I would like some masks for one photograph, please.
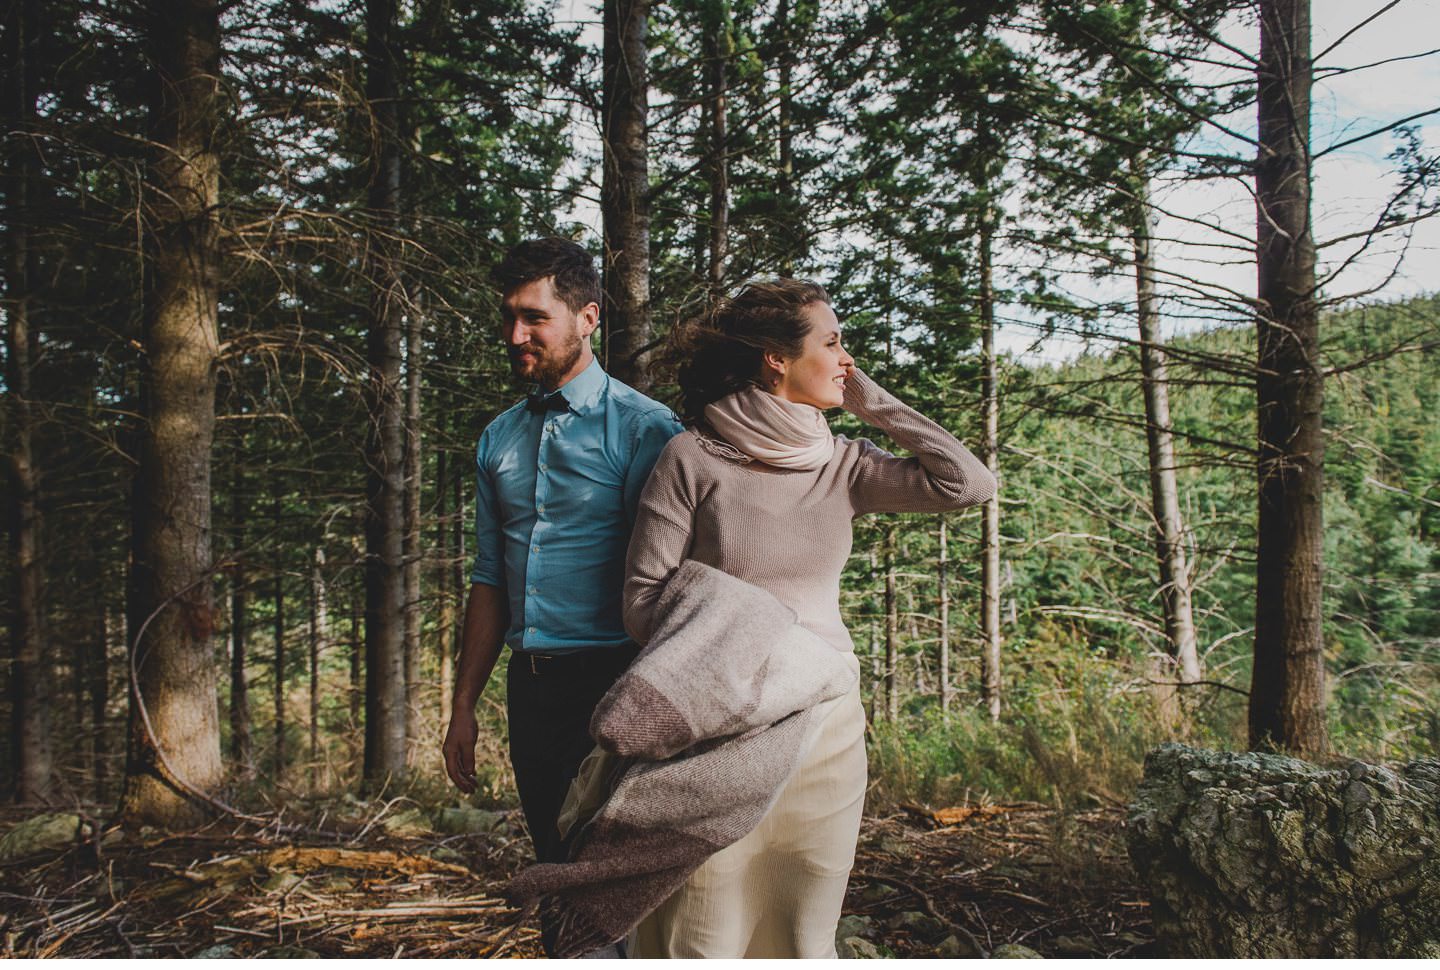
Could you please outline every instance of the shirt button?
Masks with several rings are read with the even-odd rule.
[[[537,591],[537,587],[533,585],[527,586],[527,594],[535,594]]]
[[[535,627],[529,627],[527,633],[533,636],[537,632]]]
[[[547,471],[547,464],[544,462],[539,462],[538,467],[539,471],[543,472]]]
[[[532,545],[532,553],[537,553],[540,551],[540,547],[537,543],[536,545]]]
[[[539,503],[537,506],[537,512],[542,513],[545,511],[545,507],[543,503]]]

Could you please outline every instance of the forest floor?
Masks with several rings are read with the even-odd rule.
[[[344,823],[345,837],[319,838],[323,814],[309,836],[277,816],[269,828],[232,822],[182,834],[108,832],[98,845],[91,839],[40,855],[0,862],[0,953],[7,957],[539,957],[536,920],[505,904],[503,883],[527,863],[531,849],[516,812],[482,813],[488,831],[443,836],[416,809],[398,810],[392,801],[367,820],[361,814]],[[865,819],[841,926],[842,950],[869,957],[981,956],[1006,943],[1019,943],[1046,957],[1114,957],[1151,955],[1150,915],[1123,849],[1123,808],[1062,812],[1031,803],[906,811]],[[13,809],[0,816],[0,832],[25,817]]]

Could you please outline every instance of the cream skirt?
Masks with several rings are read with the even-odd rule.
[[[834,937],[855,852],[866,786],[865,717],[858,684],[850,693],[821,705],[809,752],[757,829],[713,856],[631,934],[628,953],[635,958],[835,958]]]

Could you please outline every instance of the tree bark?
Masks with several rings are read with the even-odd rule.
[[[1310,216],[1310,12],[1308,0],[1265,0],[1260,4],[1261,56],[1258,71],[1259,153],[1256,172],[1258,285],[1257,332],[1258,487],[1255,648],[1249,709],[1250,745],[1316,756],[1327,750],[1322,627],[1323,522],[1322,517],[1324,441],[1322,420],[1323,384],[1319,359],[1314,246]]]
[[[253,744],[248,696],[248,683],[246,665],[248,650],[248,579],[244,559],[246,510],[243,495],[244,480],[241,471],[241,456],[236,454],[231,499],[231,516],[236,529],[236,562],[231,575],[231,635],[230,680],[230,755],[237,779],[243,782],[254,778]]]
[[[40,13],[36,0],[19,0],[9,5],[6,18],[8,77],[4,115],[6,129],[11,133],[4,184],[8,265],[6,270],[7,368],[5,379],[12,439],[9,450],[9,505],[14,607],[10,631],[11,649],[10,684],[13,750],[13,789],[16,802],[45,803],[52,792],[53,768],[50,721],[51,666],[43,626],[44,587],[40,547],[39,474],[33,455],[34,424],[32,369],[39,343],[31,318],[34,267],[31,234],[34,216],[32,195],[38,168],[33,139],[12,134],[31,131],[35,123],[39,84],[37,46],[40,36]]]
[[[793,78],[795,51],[791,36],[790,6],[792,0],[779,0],[775,15],[779,41],[778,58],[779,86],[777,94],[777,136],[778,146],[777,191],[781,204],[779,217],[789,223],[798,209],[794,183]],[[794,275],[798,253],[794,249],[794,237],[790,234],[776,234],[787,242],[780,256],[781,275],[788,277]]]
[[[134,678],[131,695],[131,747],[123,809],[128,821],[166,826],[193,825],[207,814],[204,807],[176,790],[183,785],[210,792],[222,781],[216,675],[211,639],[213,628],[210,459],[213,440],[220,256],[216,212],[219,201],[219,157],[212,140],[220,129],[220,30],[216,0],[166,0],[150,7],[149,49],[158,76],[144,230],[147,251],[142,415],[146,418],[135,490],[129,621]],[[168,778],[159,753],[179,779]]]
[[[401,186],[398,132],[398,52],[393,39],[396,0],[367,0],[367,96],[373,125],[369,201],[373,230],[367,276],[373,292],[368,353],[370,376],[366,386],[370,422],[367,443],[365,682],[365,739],[364,776],[372,788],[405,771],[407,724],[404,618],[403,534],[404,530],[404,430],[400,374],[403,292],[393,238],[398,230]]]
[[[1155,273],[1147,179],[1142,165],[1137,165],[1134,180],[1137,204],[1132,215],[1132,236],[1136,278],[1138,327],[1155,543],[1160,579],[1160,593],[1172,669],[1163,669],[1161,681],[1192,684],[1202,679],[1193,616],[1190,578],[1185,547],[1185,529],[1179,501],[1172,425],[1169,406],[1166,355],[1160,335],[1160,317],[1155,288]],[[1178,719],[1177,688],[1165,683],[1158,687],[1163,707]]]
[[[351,729],[347,736],[352,740],[352,759],[354,754],[353,741],[362,728],[364,717],[362,702],[364,694],[362,678],[363,634],[361,627],[361,618],[352,599],[350,614],[349,634],[348,705],[349,722]]]
[[[328,599],[323,570],[326,562],[323,548],[318,544],[314,550],[310,585],[309,676],[309,784],[311,791],[317,790],[319,781],[320,656],[328,646],[329,636]]]
[[[273,579],[273,706],[274,738],[272,779],[277,786],[283,781],[286,765],[286,744],[285,685],[286,659],[285,640],[286,628],[283,561],[277,545]],[[274,507],[277,540],[280,533],[280,509],[278,501]]]
[[[110,691],[109,651],[112,622],[111,612],[102,599],[95,605],[96,641],[93,659],[88,668],[89,682],[87,686],[90,704],[90,719],[94,733],[91,744],[91,778],[95,800],[104,803],[108,797],[108,763],[110,752],[108,706]],[[103,588],[104,578],[102,570],[101,582]]]
[[[425,754],[417,750],[422,698],[421,663],[421,575],[422,571],[421,508],[422,489],[421,471],[422,316],[417,308],[407,314],[405,366],[406,390],[404,460],[404,519],[402,549],[404,564],[403,576],[404,594],[404,647],[407,712],[407,764],[412,766]]]
[[[982,508],[982,697],[992,721],[998,721],[1001,711],[1000,542],[998,493],[986,501]],[[993,281],[994,210],[987,202],[980,223],[979,259],[980,279],[979,305],[982,343],[982,424],[981,457],[988,469],[998,477],[998,370],[994,344],[995,304]]]
[[[942,514],[939,518],[939,540],[938,583],[939,598],[938,671],[941,712],[948,714],[952,699],[952,692],[950,672],[950,597],[948,567],[948,522]]]
[[[648,180],[648,58],[646,40],[650,0],[604,0],[604,27],[602,128],[604,157],[601,207],[604,233],[605,333],[605,365],[612,375],[640,390],[648,390],[651,383],[648,371],[652,339],[649,239],[650,227],[650,196]]]
[[[731,42],[728,3],[724,0],[712,0],[707,6],[710,16],[705,31],[705,49],[706,73],[710,90],[708,102],[711,181],[708,283],[713,298],[723,292],[727,256],[729,189],[727,118],[728,107],[727,90],[728,63],[731,56]]]
[[[438,645],[438,695],[440,699],[440,723],[448,726],[452,713],[451,699],[453,674],[451,644],[454,634],[456,613],[455,608],[460,588],[458,583],[451,583],[452,570],[450,537],[451,523],[449,517],[452,513],[447,507],[450,489],[448,478],[448,450],[436,449],[436,552],[439,564],[436,593],[441,605],[437,633]]]
[[[893,523],[886,526],[885,537],[885,593],[884,597],[885,619],[885,670],[886,710],[887,719],[894,724],[899,718],[898,667],[898,601],[896,585],[895,547],[895,528]]]

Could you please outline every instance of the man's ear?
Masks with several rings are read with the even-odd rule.
[[[591,302],[582,308],[579,315],[580,319],[582,336],[589,337],[597,327],[599,322],[600,309],[597,303]]]

